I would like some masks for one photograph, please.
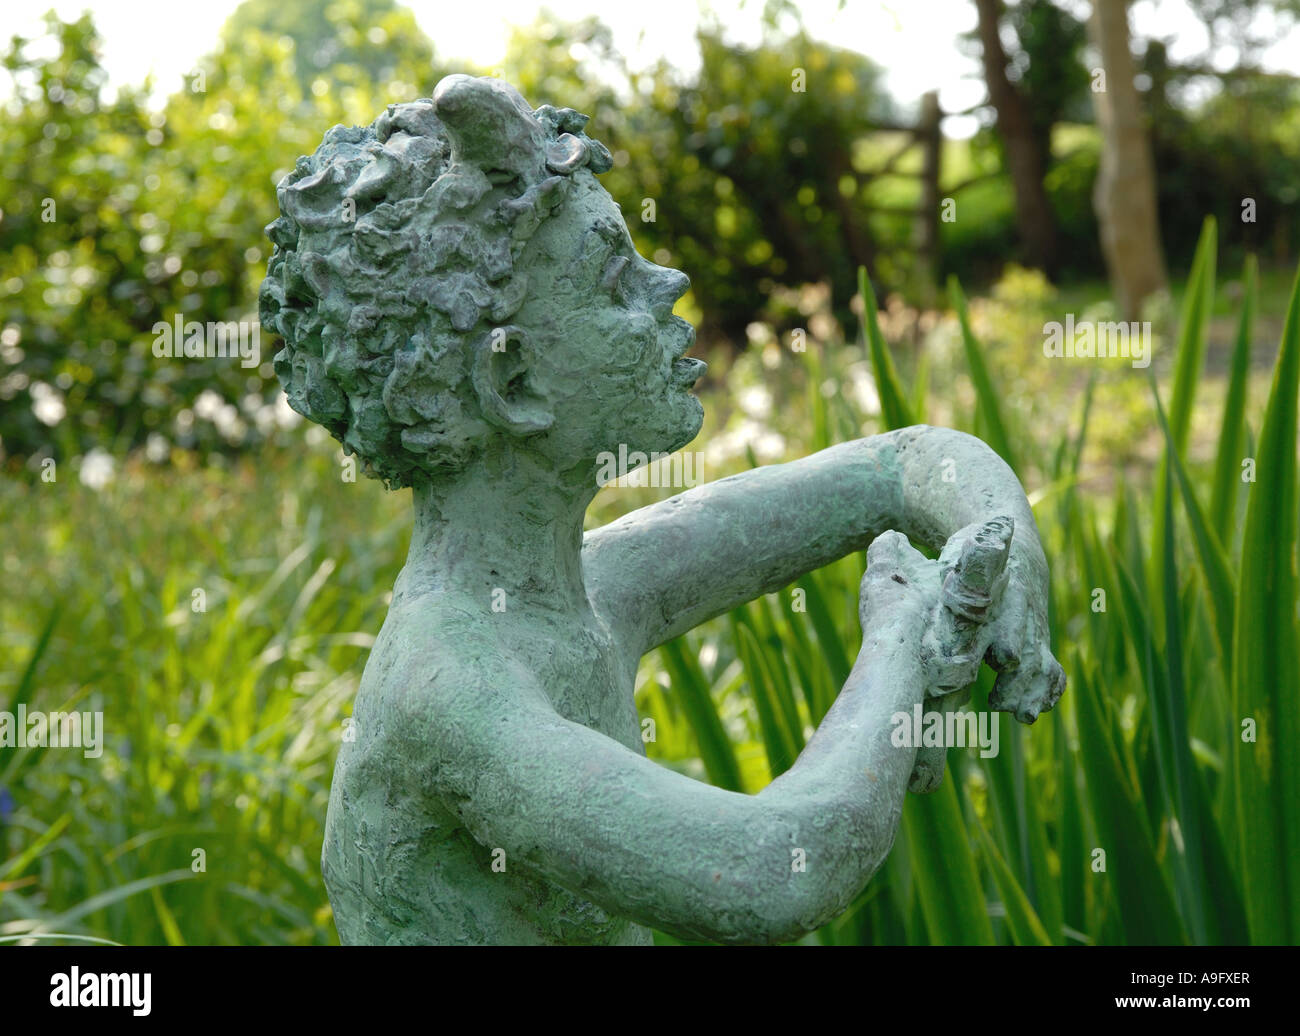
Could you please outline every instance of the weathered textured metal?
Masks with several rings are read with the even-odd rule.
[[[645,943],[650,925],[689,938],[742,942],[786,941],[827,921],[848,905],[890,851],[906,788],[933,788],[942,773],[944,749],[894,747],[889,721],[919,703],[943,709],[986,658],[1000,673],[992,703],[1027,723],[1056,702],[1065,681],[1047,643],[1047,567],[1024,491],[1009,468],[977,438],[922,426],[836,446],[796,462],[752,470],[672,497],[583,536],[583,514],[598,490],[598,456],[624,449],[670,453],[698,434],[703,408],[690,391],[704,365],[686,357],[695,332],[671,312],[689,280],[638,256],[618,208],[593,175],[610,167],[609,151],[583,133],[586,117],[567,109],[531,108],[503,81],[451,76],[427,100],[392,106],[368,128],[335,127],[278,187],[282,216],[268,229],[276,247],[261,294],[262,321],[286,340],[274,363],[293,407],[330,430],[379,479],[414,492],[414,538],[355,700],[353,738],[341,746],[332,788],[322,866],[344,943]],[[869,544],[861,607],[863,649],[838,699],[793,767],[754,796],[714,788],[648,761],[632,693],[640,656],[695,625]],[[945,550],[927,561],[904,537]]]

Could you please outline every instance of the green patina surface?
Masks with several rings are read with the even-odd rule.
[[[413,489],[415,535],[354,703],[354,739],[342,745],[332,786],[322,867],[344,943],[648,943],[650,925],[689,938],[742,942],[785,941],[828,921],[851,902],[890,851],[906,790],[927,791],[942,777],[944,749],[894,747],[889,718],[914,707],[948,708],[985,658],[1000,672],[992,704],[1028,723],[1057,701],[1065,682],[1047,641],[1047,569],[1030,509],[1015,474],[978,438],[922,426],[839,445],[794,463],[761,468],[694,489],[583,535],[583,513],[597,492],[600,454],[679,450],[698,434],[703,410],[690,391],[705,367],[686,356],[695,334],[672,310],[689,280],[636,254],[620,211],[596,178],[611,162],[572,109],[532,108],[501,80],[450,76],[430,99],[392,106],[368,128],[338,128],[278,186],[282,216],[268,230],[276,246],[261,296],[262,322],[286,339],[275,365],[293,407],[330,430],[374,477]],[[756,796],[721,791],[647,760],[632,694],[640,656],[685,630],[869,544],[861,604],[864,644],[848,682],[796,764]],[[930,562],[907,538],[944,551]]]

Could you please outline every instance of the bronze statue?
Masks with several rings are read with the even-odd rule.
[[[689,280],[637,255],[620,211],[595,177],[610,167],[610,152],[583,133],[586,117],[570,109],[533,108],[499,79],[448,76],[430,99],[391,106],[367,128],[335,127],[278,187],[282,215],[268,230],[276,246],[261,296],[262,322],[286,341],[274,364],[294,408],[328,429],[386,485],[413,489],[414,539],[354,704],[355,740],[342,745],[332,787],[322,866],[344,943],[646,943],[649,925],[689,938],[742,942],[786,941],[825,923],[848,905],[890,851],[906,788],[932,788],[942,775],[943,751],[892,745],[890,715],[944,705],[973,680],[982,658],[1000,672],[991,703],[1028,724],[1060,697],[1065,677],[1048,649],[1046,564],[1028,502],[1013,472],[978,438],[922,426],[839,445],[799,461],[757,469],[688,491],[583,535],[583,514],[598,490],[597,456],[620,448],[663,453],[683,448],[699,431],[703,408],[690,391],[705,365],[687,356],[695,332],[671,312]],[[864,644],[848,682],[796,764],[754,797],[710,787],[647,760],[632,693],[640,656],[689,628],[870,544],[861,604]],[[933,562],[912,548],[903,534],[944,552]]]

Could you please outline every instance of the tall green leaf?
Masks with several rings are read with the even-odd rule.
[[[1051,945],[1053,941],[1023,890],[985,828],[977,823],[981,845],[991,873],[997,886],[1003,902],[1007,924],[1016,945]]]
[[[750,626],[745,622],[733,619],[733,633],[736,639],[736,647],[746,674],[759,719],[760,728],[772,778],[779,776],[792,766],[802,747],[801,737],[796,745],[796,734],[790,730],[777,699],[773,677],[762,647]]]
[[[660,646],[661,657],[699,744],[700,756],[711,783],[726,790],[745,791],[732,745],[723,727],[706,680],[693,653],[686,648],[683,638],[679,637]]]
[[[1007,430],[998,395],[983,357],[983,349],[971,329],[966,300],[956,275],[950,277],[948,282],[950,301],[958,318],[965,355],[976,395],[978,409],[984,420],[989,444],[1014,470],[1019,470],[1016,453]]]
[[[1243,275],[1243,293],[1242,306],[1230,366],[1230,378],[1222,418],[1210,510],[1210,522],[1221,543],[1231,551],[1232,544],[1230,537],[1238,491],[1241,485],[1240,477],[1245,431],[1245,409],[1251,345],[1257,296],[1257,261],[1252,253],[1246,257]]]
[[[863,300],[863,313],[862,322],[882,410],[882,418],[887,429],[906,427],[917,423],[907,402],[907,394],[903,389],[878,322],[878,308],[875,293],[864,268],[859,266],[858,275],[859,292]]]
[[[1176,350],[1169,418],[1174,444],[1178,451],[1185,454],[1196,391],[1204,363],[1207,327],[1214,300],[1217,238],[1217,224],[1211,215],[1205,219],[1187,283]],[[1151,606],[1157,623],[1163,618],[1162,567],[1165,557],[1162,526],[1156,523],[1150,556]],[[1162,456],[1154,490],[1154,515],[1162,514],[1164,505],[1165,475],[1169,457]]]
[[[1174,372],[1174,381],[1170,405],[1170,423],[1175,442],[1180,452],[1186,451],[1195,394],[1204,361],[1206,346],[1206,332],[1215,294],[1217,234],[1217,226],[1213,215],[1205,218],[1186,288]]]
[[[1079,724],[1080,754],[1100,845],[1094,847],[1104,850],[1105,872],[1094,872],[1091,877],[1111,885],[1119,911],[1118,923],[1128,943],[1143,945],[1172,945],[1185,943],[1183,928],[1170,891],[1159,864],[1135,786],[1122,764],[1109,722],[1104,716],[1104,705],[1086,673],[1083,661],[1076,655],[1072,674],[1075,678],[1074,696]]]
[[[994,935],[959,800],[950,773],[933,793],[922,795],[909,795],[905,804],[903,823],[921,907],[932,945],[989,945],[994,943]]]
[[[1241,729],[1231,738],[1240,859],[1252,939],[1262,943],[1288,943],[1300,938],[1300,760],[1295,751],[1300,742],[1300,665],[1297,660],[1296,581],[1297,497],[1297,392],[1300,387],[1300,280],[1293,289],[1259,441],[1255,483],[1251,486],[1246,515],[1238,588],[1232,686],[1233,709],[1237,723],[1254,722],[1257,741],[1245,741]]]
[[[836,694],[847,680],[852,666],[847,649],[836,627],[827,603],[828,595],[825,590],[825,582],[815,573],[809,573],[798,581],[798,586],[805,591],[804,600],[808,615],[813,625],[823,657],[829,669]]]
[[[1230,675],[1235,606],[1235,588],[1232,574],[1219,538],[1206,519],[1181,459],[1180,453],[1174,445],[1171,431],[1153,379],[1152,386],[1158,419],[1165,436],[1167,453],[1176,477],[1195,543],[1202,573],[1215,621],[1215,629],[1219,639],[1226,676]]]

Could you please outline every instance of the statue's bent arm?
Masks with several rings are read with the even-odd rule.
[[[993,704],[1028,723],[1058,699],[1064,676],[1050,653],[1046,613],[1047,568],[1033,516],[1018,478],[993,450],[974,436],[943,428],[916,426],[825,449],[804,459],[755,469],[700,487],[639,510],[586,535],[583,550],[584,571],[595,608],[638,655],[737,605],[790,584],[803,574],[862,548],[886,528],[900,530],[917,542],[937,550],[962,529],[1002,514],[1014,518],[1015,530],[1008,567],[1009,585],[996,621],[988,662],[1002,673]]]
[[[561,717],[527,667],[498,660],[448,681],[444,676],[400,697],[387,726],[419,740],[427,771],[418,785],[451,808],[481,846],[504,850],[507,867],[523,866],[616,914],[687,938],[734,942],[784,942],[814,929],[842,911],[876,871],[892,845],[917,749],[894,744],[897,713],[911,714],[943,671],[943,651],[961,651],[962,633],[947,637],[938,658],[927,646],[926,636],[940,626],[940,563],[923,559],[899,534],[881,536],[871,547],[862,607],[867,633],[853,670],[835,703],[792,768],[755,796],[715,788],[660,766],[604,734]]]

